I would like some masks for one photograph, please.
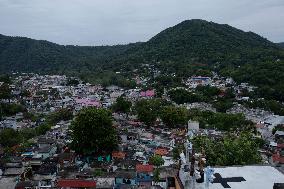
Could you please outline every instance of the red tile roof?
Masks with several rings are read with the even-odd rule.
[[[256,128],[264,128],[266,126],[263,124],[256,124]]]
[[[164,148],[157,148],[155,151],[156,156],[157,155],[164,156],[168,154],[168,150]]]
[[[124,159],[126,155],[126,153],[122,152],[112,152],[112,156],[113,158]]]
[[[153,172],[153,165],[147,165],[137,164],[136,167],[136,171],[139,172]]]
[[[277,154],[273,154],[272,158],[273,162],[278,162],[282,164],[284,164],[284,157],[280,156],[280,155],[278,152]]]
[[[78,188],[82,187],[83,188],[89,188],[96,187],[96,181],[83,180],[71,179],[62,179],[57,181],[57,187],[65,187]]]

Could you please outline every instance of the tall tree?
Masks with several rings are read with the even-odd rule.
[[[51,113],[47,116],[47,120],[48,124],[54,125],[59,122],[63,120],[64,121],[71,120],[73,117],[73,111],[69,109],[63,108],[61,108],[56,111]]]
[[[153,178],[156,183],[159,182],[160,178],[160,167],[165,164],[163,163],[165,162],[163,158],[161,156],[157,155],[153,155],[151,158],[150,156],[149,163],[155,166],[156,168],[155,167]]]
[[[8,84],[4,83],[0,86],[0,99],[10,99],[11,97],[11,90]]]
[[[151,164],[157,167],[159,167],[165,164],[163,163],[165,162],[163,158],[161,156],[157,155],[154,155],[150,157],[149,162]]]
[[[112,123],[111,113],[104,109],[97,109],[92,107],[81,110],[75,119],[72,123],[72,140],[73,138],[72,146],[76,152],[85,154],[98,153],[110,152],[116,147],[117,143],[117,139],[116,130],[113,128]]]
[[[216,108],[217,111],[220,112],[226,113],[227,110],[233,107],[234,104],[233,103],[231,100],[223,99],[217,99],[219,100],[213,103],[213,107]]]
[[[0,133],[0,145],[4,146],[5,147],[11,147],[20,143],[22,139],[22,138],[21,134],[17,131],[14,131],[16,130],[9,128],[7,128],[3,130]]]
[[[176,90],[172,90],[168,92],[168,94],[171,99],[172,100],[176,103],[179,104],[190,103],[197,102],[201,101],[201,96],[196,94],[191,93],[184,89],[174,89]]]
[[[220,139],[216,139],[205,136],[198,136],[193,139],[193,144],[196,151],[201,151],[202,147],[205,151],[208,165],[218,165],[222,166],[241,165],[246,165],[257,164],[261,162],[261,157],[258,151],[259,147],[263,143],[257,139],[254,138],[252,134],[246,132],[242,132],[239,136],[233,134],[227,135]]]
[[[0,82],[2,82],[10,84],[11,83],[11,79],[9,75],[5,74],[4,75],[0,75]]]
[[[173,128],[179,126],[177,125],[182,125],[186,124],[187,120],[187,110],[184,108],[177,108],[173,106],[165,106],[162,111],[160,116],[164,124],[169,127]]]
[[[153,124],[157,117],[157,115],[154,111],[153,106],[153,104],[149,102],[151,101],[145,100],[141,100],[136,103],[135,108],[136,109],[139,120],[143,122],[147,125],[149,125]]]
[[[112,107],[113,111],[118,112],[128,113],[129,112],[132,105],[132,103],[124,98],[122,97],[118,97],[115,104]]]

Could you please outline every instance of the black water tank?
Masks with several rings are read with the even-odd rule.
[[[273,189],[284,189],[284,183],[274,183]]]
[[[175,189],[175,181],[174,177],[167,177],[167,181],[168,185],[167,187],[169,188],[170,187],[174,187]]]

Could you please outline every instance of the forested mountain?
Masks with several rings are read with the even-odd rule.
[[[284,48],[284,42],[280,42],[282,43],[277,43],[277,45],[278,45],[283,48]]]
[[[274,44],[263,38],[251,32],[244,32],[228,25],[223,25],[201,20],[188,20],[190,21],[185,21],[173,27],[167,29],[158,34],[145,44],[144,54],[149,55],[153,58],[157,57],[162,60],[175,59],[186,61],[190,58],[198,59],[201,62],[215,63],[218,61],[227,60],[242,59],[241,55],[246,55],[247,52],[251,52],[255,50],[276,50],[277,48]]]
[[[11,37],[0,35],[0,72],[20,71],[27,72],[59,73],[78,73],[99,68],[99,64],[103,64],[111,59],[111,57],[116,56],[134,46],[135,44],[111,46],[99,46],[95,47],[79,46],[66,46],[60,45],[46,41],[29,39],[30,38],[18,37]]]
[[[260,61],[275,60],[284,57],[283,50],[273,43],[252,32],[244,32],[228,25],[223,25],[205,21],[203,20],[187,20],[173,27],[166,29],[148,41],[126,51],[123,57],[124,59],[123,63],[129,62],[127,68],[136,63],[146,62],[155,63],[159,63],[160,67],[169,71],[170,72],[175,72],[179,75],[183,76],[186,74],[190,73],[197,68],[208,69],[208,65],[220,69],[225,66],[238,66],[247,63],[256,63]]]
[[[125,71],[140,67],[144,63],[155,64],[162,72],[171,73],[175,73],[179,77],[185,77],[194,73],[198,70],[203,70],[207,71],[214,70],[226,75],[231,75],[236,77],[238,81],[248,80],[254,83],[258,84],[259,73],[255,78],[250,76],[254,74],[246,72],[254,68],[264,74],[264,80],[267,79],[266,75],[273,67],[274,73],[282,70],[282,61],[284,58],[284,50],[277,45],[252,32],[245,32],[227,25],[219,24],[202,20],[188,20],[165,30],[158,34],[148,41],[144,42],[126,45],[89,47],[71,46],[58,45],[50,42],[36,40],[20,37],[9,37],[0,35],[0,72],[22,71],[27,72],[33,72],[77,74],[85,76],[100,77],[114,71]],[[269,83],[264,83],[265,85],[274,82],[274,79],[268,78]]]

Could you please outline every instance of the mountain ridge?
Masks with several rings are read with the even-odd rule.
[[[279,42],[281,43],[277,43],[277,45],[283,48],[284,48],[284,42]]]
[[[252,32],[246,32],[230,26],[226,24],[219,24],[197,19],[184,21],[159,33],[146,42],[141,42],[124,45],[104,46],[84,46],[60,45],[44,40],[36,40],[24,37],[11,37],[0,35],[0,72],[22,71],[27,72],[80,74],[96,72],[109,71],[131,70],[138,67],[143,63],[160,64],[161,69],[167,72],[190,72],[195,69],[193,65],[202,63],[209,66],[240,65],[244,63],[253,63],[257,61],[273,60],[283,56],[281,48],[277,45]]]

